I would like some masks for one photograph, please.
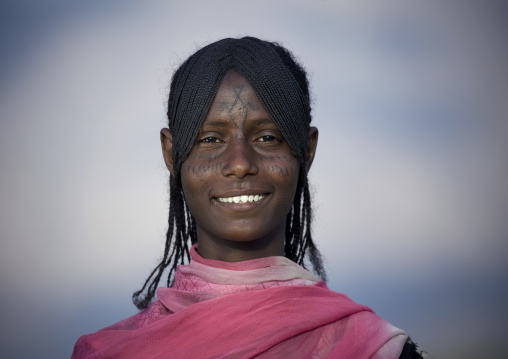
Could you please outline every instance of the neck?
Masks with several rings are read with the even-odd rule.
[[[284,237],[276,239],[272,238],[268,240],[264,238],[248,241],[235,241],[220,239],[206,239],[200,236],[198,231],[198,252],[201,258],[218,260],[226,262],[237,262],[273,256],[284,256]]]

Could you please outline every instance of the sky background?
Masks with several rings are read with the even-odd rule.
[[[508,65],[508,6],[500,1],[425,2],[292,0],[244,2],[225,0],[203,1],[28,1],[0,0],[0,240],[1,331],[0,354],[2,358],[69,358],[76,339],[136,313],[130,298],[162,254],[168,207],[167,172],[160,152],[159,131],[164,125],[168,86],[173,70],[198,48],[220,38],[250,35],[281,42],[295,54],[309,72],[314,100],[314,123],[320,130],[318,150],[311,173],[315,210],[314,237],[326,260],[330,287],[371,308],[395,325],[406,330],[415,341],[438,358],[502,358],[508,318]]]

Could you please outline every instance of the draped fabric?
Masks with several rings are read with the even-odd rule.
[[[284,257],[270,257],[235,263],[228,263],[200,258],[195,245],[191,250],[191,264],[178,267],[173,288],[158,288],[157,293],[158,300],[139,313],[93,334],[82,336],[75,345],[72,359],[87,358],[320,358],[399,358],[408,335],[394,327],[365,306],[355,303],[345,295],[331,291],[308,271]]]

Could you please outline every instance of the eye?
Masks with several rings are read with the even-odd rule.
[[[274,141],[277,139],[273,136],[269,135],[264,135],[266,136],[263,136],[259,138],[258,139],[259,142],[269,142]]]
[[[219,143],[222,141],[217,138],[212,136],[207,137],[203,138],[198,142],[203,143]]]

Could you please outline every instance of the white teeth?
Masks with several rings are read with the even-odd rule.
[[[243,195],[241,196],[236,196],[230,197],[218,198],[219,201],[225,203],[240,203],[257,202],[263,198],[265,197],[262,195]]]

